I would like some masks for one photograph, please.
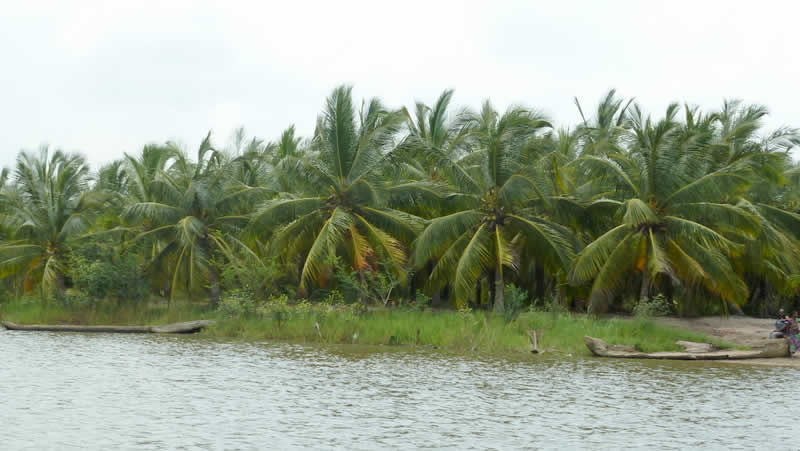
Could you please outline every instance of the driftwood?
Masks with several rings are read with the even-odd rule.
[[[201,320],[157,326],[106,326],[62,325],[22,325],[7,321],[0,321],[0,324],[7,329],[21,331],[75,332],[110,333],[152,333],[181,334],[194,333],[214,324],[214,320]]]
[[[783,339],[769,341],[763,348],[756,350],[720,350],[714,351],[712,347],[699,347],[700,343],[686,342],[679,342],[688,352],[665,352],[643,353],[629,347],[609,345],[602,340],[585,335],[584,340],[586,345],[594,355],[602,357],[646,359],[691,360],[730,360],[764,358],[791,357],[788,342]]]
[[[710,343],[702,343],[686,341],[676,341],[676,345],[677,344],[683,347],[685,352],[692,353],[703,353],[717,351],[721,349]]]
[[[538,342],[537,331],[535,330],[528,330],[529,340],[530,338],[531,344],[531,353],[536,354],[540,353],[539,349],[538,348]]]

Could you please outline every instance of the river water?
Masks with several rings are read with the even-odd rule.
[[[698,362],[619,361],[588,358],[519,355],[506,358],[485,358],[399,348],[321,347],[271,343],[218,342],[198,337],[94,334],[60,334],[0,331],[0,449],[32,449],[406,449],[684,449],[691,447],[714,449],[796,449],[795,428],[800,411],[793,399],[800,370]]]

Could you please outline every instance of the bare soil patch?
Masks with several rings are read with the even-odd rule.
[[[716,316],[714,317],[684,318],[668,317],[657,319],[661,323],[667,325],[691,330],[719,338],[732,343],[753,348],[760,348],[766,344],[770,331],[774,330],[775,319],[754,318],[745,316],[734,316],[724,317]],[[795,367],[800,368],[800,355],[792,358],[782,358],[739,360],[734,362],[770,366]]]

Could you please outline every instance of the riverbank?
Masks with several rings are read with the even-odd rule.
[[[675,327],[692,331],[719,339],[742,347],[755,348],[763,347],[767,342],[769,334],[774,328],[775,320],[767,318],[756,318],[744,316],[732,316],[726,317],[714,316],[712,317],[684,318],[666,317],[658,318],[656,322],[669,327]],[[800,368],[800,358],[796,357],[777,358],[730,361],[732,363],[744,363],[752,365],[787,367]]]
[[[3,305],[3,319],[22,324],[76,324],[155,325],[202,319],[215,319],[217,324],[201,332],[203,336],[250,340],[279,340],[303,343],[354,344],[396,346],[420,346],[458,352],[501,353],[531,351],[531,332],[535,331],[539,351],[575,355],[590,355],[583,341],[584,334],[598,337],[610,343],[632,346],[644,352],[675,351],[682,349],[674,343],[679,340],[710,342],[724,348],[734,346],[731,342],[697,331],[676,327],[658,320],[639,318],[600,318],[563,312],[524,312],[514,316],[495,315],[484,312],[465,311],[395,310],[384,309],[363,311],[353,306],[302,303],[297,306],[280,305],[261,310],[234,313],[210,310],[206,307],[189,304],[164,305],[154,304],[146,306],[117,308],[111,305],[96,304],[90,308],[76,309],[52,304],[45,308],[38,302],[12,302]]]

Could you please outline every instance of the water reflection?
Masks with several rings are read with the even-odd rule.
[[[464,357],[432,351],[347,347],[314,347],[288,344],[215,342],[194,337],[59,334],[0,332],[0,398],[3,449],[301,449],[368,449],[429,447],[438,449],[647,448],[661,449],[710,448],[766,448],[790,442],[791,419],[797,417],[800,408],[781,404],[800,372],[795,369],[738,366],[700,362],[615,361],[611,360],[520,356],[498,359]]]

